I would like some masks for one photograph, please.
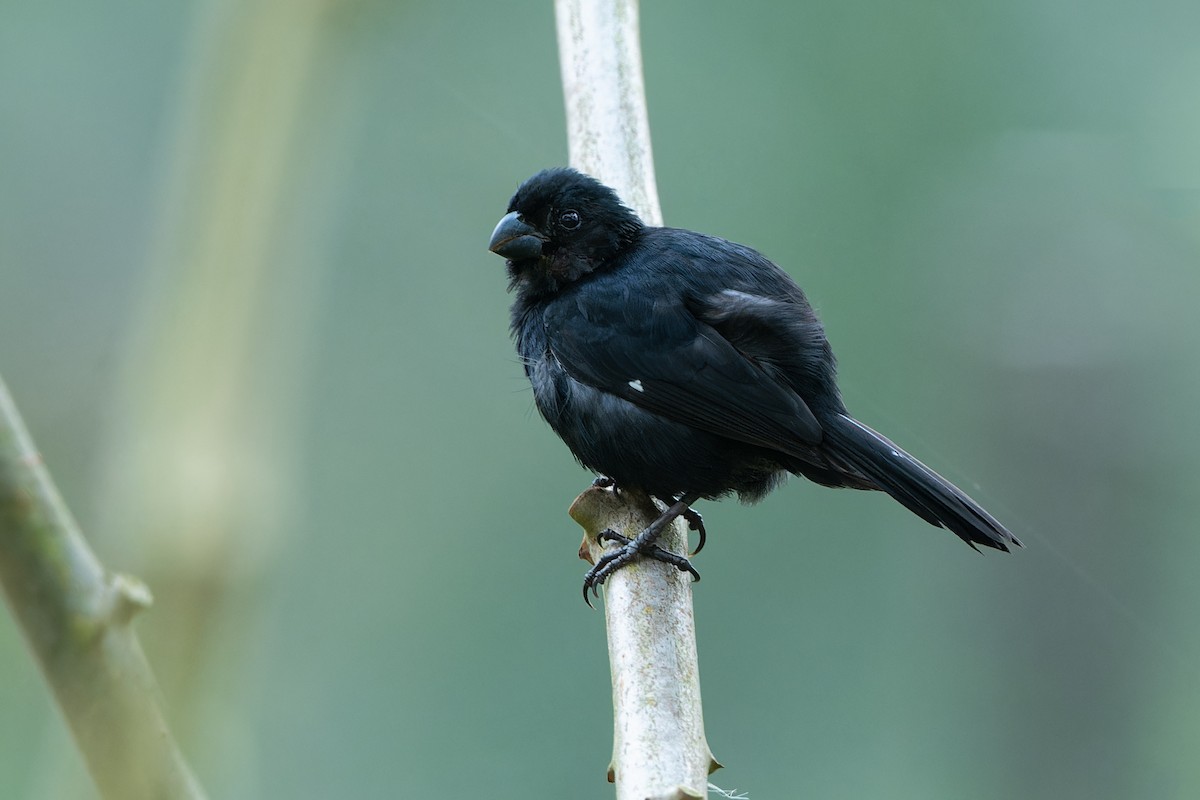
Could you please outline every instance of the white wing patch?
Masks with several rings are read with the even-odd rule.
[[[645,390],[639,378],[628,382],[628,386],[636,391],[644,393]]]
[[[731,300],[740,301],[747,306],[756,306],[768,308],[775,307],[780,305],[779,301],[764,297],[732,289],[725,289],[720,294]]]

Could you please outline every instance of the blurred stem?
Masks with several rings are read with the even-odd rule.
[[[5,386],[0,379],[0,584],[86,761],[90,773],[103,797],[121,800],[200,798],[204,795],[169,732],[159,700],[156,682],[130,623],[134,615],[151,604],[150,592],[137,579],[107,572],[90,549],[51,478]]]
[[[129,557],[177,567],[187,574],[210,574],[222,584],[241,573],[254,574],[264,555],[263,531],[275,531],[289,480],[286,432],[295,395],[280,378],[295,368],[298,331],[273,329],[281,317],[297,314],[294,302],[310,281],[279,243],[297,184],[297,139],[301,138],[325,0],[209,0],[197,25],[180,97],[151,253],[149,278],[134,326],[112,436],[112,462],[104,469],[111,482],[103,492],[106,527],[119,536]]]
[[[206,0],[199,5],[182,73],[172,136],[168,137],[146,280],[115,399],[106,462],[102,466],[98,516],[110,550],[145,576],[171,620],[151,619],[143,632],[169,701],[178,715],[180,736],[201,761],[221,764],[221,788],[256,795],[253,751],[245,747],[245,711],[261,594],[284,534],[297,514],[298,417],[313,309],[328,238],[338,214],[329,201],[344,173],[338,149],[358,114],[359,91],[345,79],[356,58],[341,17],[353,17],[356,5],[325,0]]]
[[[618,800],[702,797],[707,795],[707,775],[719,766],[711,754],[704,734],[690,578],[669,565],[644,560],[610,576],[604,593],[614,704],[614,749],[608,778],[616,783]],[[556,0],[556,15],[571,165],[611,186],[649,225],[663,224],[655,182],[638,31],[638,7],[635,0]],[[631,537],[649,525],[660,513],[645,495],[592,488],[577,499],[570,513],[587,531],[582,551],[593,563],[604,552],[595,535],[608,526]],[[686,552],[686,528],[678,520],[660,543],[676,552]]]

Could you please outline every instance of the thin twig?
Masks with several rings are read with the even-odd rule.
[[[656,560],[631,564],[610,577],[605,585],[605,606],[614,702],[614,748],[608,778],[616,783],[618,800],[703,798],[707,792],[707,775],[719,766],[710,751],[704,734],[690,576]],[[571,165],[611,186],[649,225],[663,224],[654,176],[638,31],[638,8],[635,0],[556,0],[556,10]],[[587,531],[580,554],[594,563],[604,551],[596,536],[606,527],[633,538],[660,514],[652,501],[639,493],[592,488],[578,498],[570,513]],[[678,520],[661,537],[659,544],[681,554],[686,552],[686,527]]]
[[[152,603],[148,589],[134,578],[107,572],[83,538],[77,524],[52,481],[4,385],[0,379],[0,584],[72,731],[100,793],[111,800],[192,800],[205,797],[169,732],[160,703],[156,682],[130,623],[135,614]]]

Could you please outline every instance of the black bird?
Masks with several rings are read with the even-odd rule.
[[[799,286],[779,267],[751,248],[692,231],[646,225],[606,185],[569,168],[541,171],[520,185],[492,235],[488,249],[506,259],[511,291],[515,291],[510,326],[540,413],[583,465],[619,488],[640,489],[669,506],[664,515],[632,541],[607,530],[602,536],[623,542],[588,571],[584,584],[584,600],[613,572],[641,555],[666,561],[699,577],[688,561],[653,544],[661,530],[682,514],[704,533],[691,503],[736,493],[743,502],[755,502],[793,473],[822,485],[884,491],[927,522],[948,529],[967,543],[1005,551],[1021,542],[962,491],[847,412],[835,381],[835,359],[821,324]]]

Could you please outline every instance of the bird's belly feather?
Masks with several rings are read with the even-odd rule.
[[[537,408],[583,466],[615,480],[619,486],[636,487],[662,498],[693,491],[710,498],[736,491],[753,500],[787,476],[771,458],[756,456],[758,449],[672,421],[617,396],[574,379],[548,353],[529,366]]]

